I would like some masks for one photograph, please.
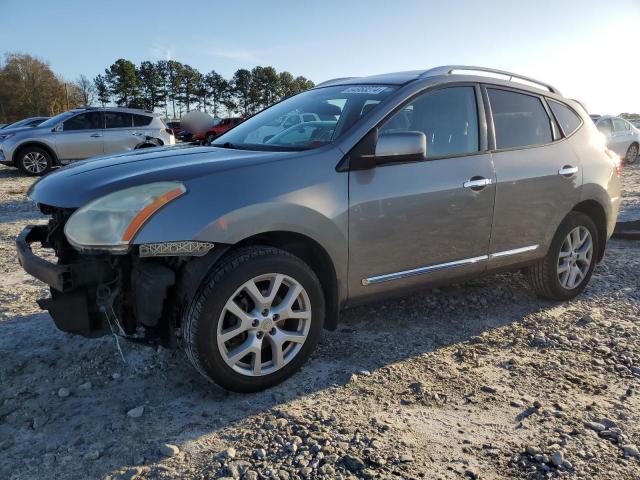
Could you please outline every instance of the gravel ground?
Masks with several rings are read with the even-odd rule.
[[[39,312],[34,300],[48,293],[41,283],[23,274],[14,256],[14,238],[26,223],[44,221],[24,195],[32,180],[0,166],[0,370],[0,479],[54,478],[61,479],[205,478],[503,478],[524,479],[543,478],[640,479],[640,280],[640,242],[612,240],[585,293],[569,303],[552,303],[534,298],[520,274],[498,275],[389,302],[346,310],[337,332],[325,332],[316,352],[302,371],[280,386],[259,394],[231,394],[210,385],[194,372],[182,353],[123,343],[126,364],[119,358],[112,337],[90,340],[58,332],[47,314]],[[623,170],[625,218],[640,219],[640,165]]]

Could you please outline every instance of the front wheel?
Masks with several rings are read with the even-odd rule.
[[[240,249],[232,253],[216,266],[200,288],[182,323],[182,334],[187,355],[197,370],[208,379],[229,390],[240,392],[255,392],[278,384],[296,372],[312,352],[320,336],[325,314],[324,299],[321,286],[314,272],[297,257],[276,248],[255,246]]]
[[[537,294],[542,297],[554,300],[565,300],[573,298],[585,289],[592,275],[596,261],[599,243],[596,226],[589,216],[580,212],[571,212],[562,222],[556,233],[546,256],[528,269],[528,277]]]
[[[46,150],[35,146],[33,147],[27,147],[19,153],[16,163],[18,168],[24,173],[31,176],[41,176],[48,172],[52,168],[53,164],[51,156]]]

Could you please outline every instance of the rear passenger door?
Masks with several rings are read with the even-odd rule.
[[[610,148],[623,158],[632,140],[632,133],[629,124],[620,118],[612,118],[613,132],[610,143]]]
[[[496,175],[496,196],[489,256],[489,267],[498,267],[544,256],[554,234],[560,222],[578,201],[582,175],[578,159],[568,141],[564,139],[543,97],[532,93],[499,87],[485,86],[483,92],[488,118],[492,154]]]
[[[135,135],[134,132],[132,114],[124,112],[112,112],[106,111],[105,116],[104,149],[106,154],[118,153],[133,150],[141,141],[144,137],[143,134]]]

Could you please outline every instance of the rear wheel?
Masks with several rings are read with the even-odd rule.
[[[625,157],[625,161],[627,164],[631,164],[635,163],[638,158],[640,152],[638,144],[633,143],[635,144],[630,145],[626,153]]]
[[[34,147],[27,147],[20,151],[16,163],[20,170],[30,176],[41,176],[48,172],[52,168],[53,164],[51,156],[47,151],[41,148],[33,146]]]
[[[580,212],[571,212],[561,224],[556,233],[546,256],[536,264],[528,268],[529,279],[537,294],[545,298],[556,300],[566,300],[574,297],[585,289],[590,279],[595,266],[599,242],[596,226],[590,217]]]
[[[241,392],[254,392],[278,384],[293,374],[311,354],[320,336],[324,319],[324,299],[319,281],[311,269],[297,257],[278,249],[267,247],[246,247],[234,252],[216,266],[202,286],[182,323],[182,333],[187,354],[192,364],[208,379],[229,390]]]

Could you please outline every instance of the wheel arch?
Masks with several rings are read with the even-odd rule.
[[[46,151],[51,157],[52,161],[54,165],[59,165],[58,158],[53,148],[45,143],[36,141],[28,141],[16,147],[13,157],[13,161],[16,166],[21,153],[28,147],[37,147],[42,149]]]
[[[574,206],[571,210],[586,214],[592,219],[596,226],[598,235],[598,247],[597,258],[598,262],[602,260],[604,254],[607,237],[607,219],[604,207],[596,200],[589,199],[582,201]]]
[[[325,298],[326,314],[324,328],[328,330],[335,330],[339,321],[340,305],[339,283],[335,267],[330,255],[317,241],[303,234],[289,231],[270,231],[257,234],[244,239],[233,246],[233,249],[246,246],[257,245],[268,246],[280,249],[292,254],[304,261],[314,272],[320,281]]]

